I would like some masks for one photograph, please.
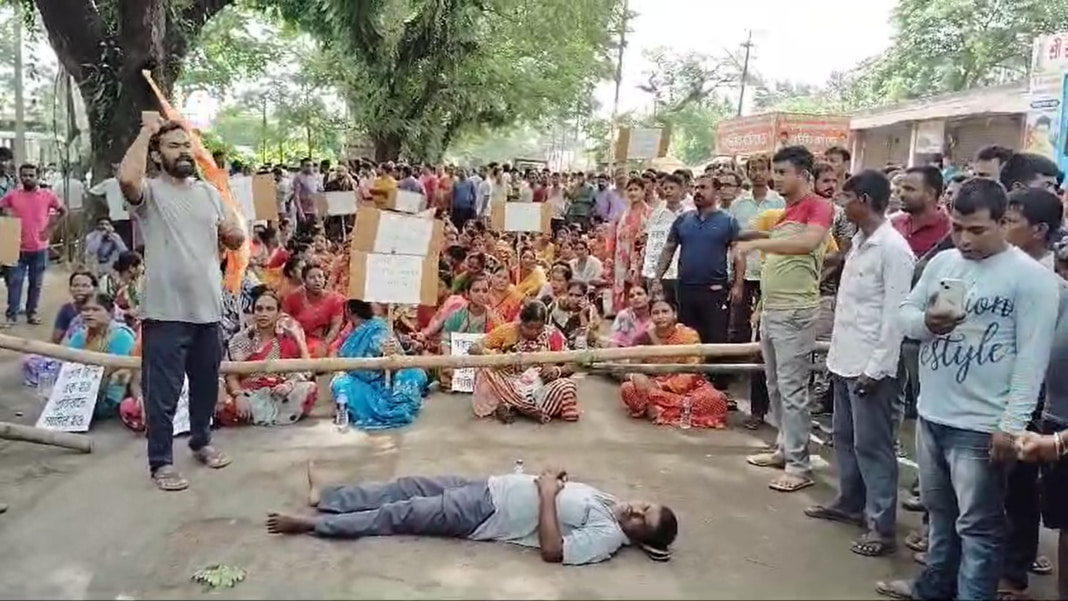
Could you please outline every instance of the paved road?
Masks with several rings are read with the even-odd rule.
[[[240,566],[248,571],[247,581],[212,597],[317,599],[390,598],[552,599],[871,598],[876,579],[908,575],[914,570],[904,551],[895,559],[865,559],[848,552],[848,542],[858,533],[847,526],[814,522],[801,515],[804,506],[830,498],[829,469],[820,470],[820,485],[791,496],[767,489],[768,472],[747,466],[742,458],[763,442],[744,430],[708,431],[661,428],[625,417],[614,384],[591,376],[579,384],[583,416],[578,424],[499,424],[472,420],[467,396],[432,395],[417,423],[406,429],[376,434],[338,433],[326,419],[310,420],[288,428],[224,430],[216,439],[235,459],[234,465],[216,473],[193,465],[181,439],[176,442],[178,464],[192,480],[191,491],[169,494],[156,491],[147,477],[144,443],[115,422],[94,425],[95,452],[90,456],[24,443],[0,442],[0,496],[12,506],[0,521],[0,598],[205,598],[210,596],[189,579],[198,568],[219,563]],[[267,535],[262,524],[267,510],[301,508],[304,487],[304,463],[313,457],[341,481],[380,480],[407,474],[455,473],[474,476],[509,471],[519,457],[531,471],[542,465],[566,465],[573,477],[624,497],[653,499],[671,505],[679,515],[681,531],[671,563],[655,564],[635,550],[625,550],[611,562],[593,567],[567,568],[543,564],[534,551],[498,544],[406,538],[329,542],[308,537],[280,538]],[[17,360],[0,357],[0,419],[32,424],[40,407],[31,394],[18,387]],[[905,514],[902,535],[915,517]]]

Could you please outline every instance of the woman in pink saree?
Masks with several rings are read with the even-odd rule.
[[[612,283],[612,302],[610,307],[604,307],[605,315],[615,315],[626,306],[627,293],[631,285],[642,283],[641,275],[646,224],[652,208],[646,203],[642,179],[632,178],[626,185],[626,196],[629,204],[621,216],[611,226],[606,240],[607,246],[606,278]]]

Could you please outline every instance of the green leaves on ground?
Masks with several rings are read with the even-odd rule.
[[[212,589],[221,588],[232,588],[245,579],[247,574],[245,570],[239,567],[217,564],[200,569],[192,576],[192,580]]]

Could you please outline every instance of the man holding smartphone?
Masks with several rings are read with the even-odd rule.
[[[963,184],[952,213],[952,237],[956,247],[934,256],[902,306],[898,317],[906,335],[919,341],[921,395],[918,402],[917,451],[923,500],[931,520],[926,568],[916,580],[879,583],[880,594],[921,598],[996,599],[1004,549],[1005,519],[1004,506],[1007,463],[1015,454],[1014,441],[1030,421],[1050,354],[1059,301],[1059,287],[1055,276],[1031,257],[1007,243],[1002,223],[1008,209],[1008,197],[1000,182],[977,178]],[[965,294],[960,312],[951,303],[935,302],[943,284],[962,280]]]

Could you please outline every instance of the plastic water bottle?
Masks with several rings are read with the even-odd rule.
[[[42,402],[47,402],[50,398],[58,376],[59,367],[55,365],[46,365],[39,374],[36,390],[36,396]]]
[[[336,409],[335,422],[339,431],[346,431],[349,427],[349,415],[347,409],[347,398],[342,395],[338,395],[336,402]]]
[[[681,429],[687,430],[691,428],[692,422],[692,400],[689,396],[683,397],[683,405],[679,425]]]
[[[515,460],[513,472],[516,474],[524,474],[524,463],[522,458]]]

